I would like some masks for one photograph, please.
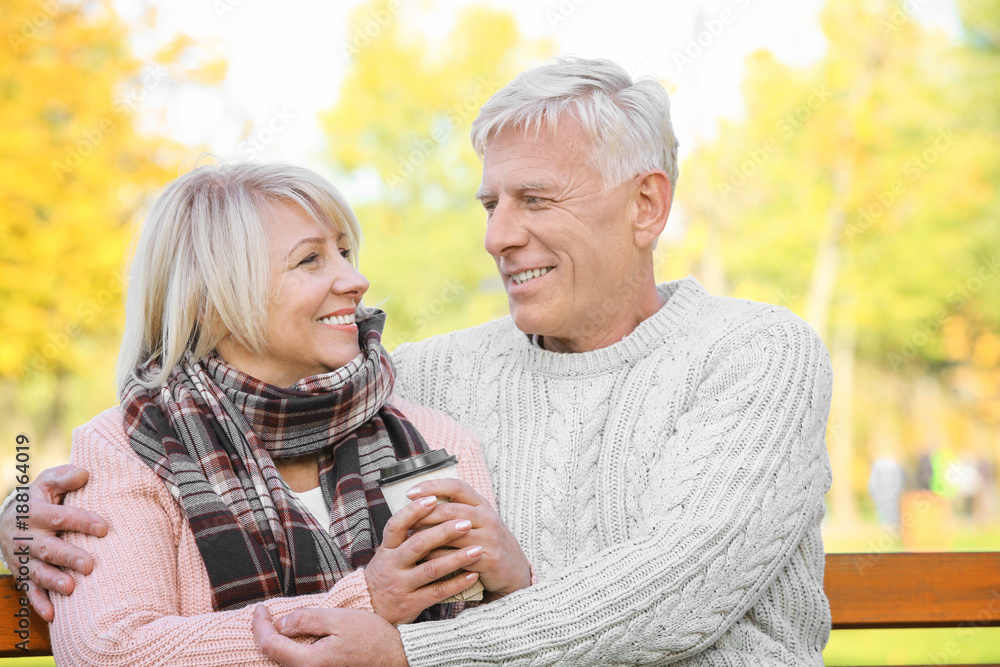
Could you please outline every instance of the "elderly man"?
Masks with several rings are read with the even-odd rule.
[[[633,81],[621,68],[607,61],[561,59],[523,73],[487,102],[473,126],[473,141],[485,165],[479,197],[488,215],[485,249],[494,257],[508,295],[511,317],[399,348],[395,354],[401,396],[446,412],[478,434],[492,475],[499,511],[538,571],[537,584],[447,621],[393,627],[372,614],[342,609],[299,611],[274,623],[261,611],[253,624],[263,651],[283,664],[356,664],[464,665],[489,663],[550,664],[820,665],[831,622],[823,587],[822,498],[831,481],[824,437],[832,384],[828,355],[815,333],[795,315],[779,307],[710,295],[692,277],[656,285],[652,249],[667,220],[677,176],[676,148],[665,90],[653,80]],[[424,483],[415,495],[462,496],[461,482]],[[462,516],[461,501],[439,506],[440,519]],[[49,558],[66,565],[79,554],[52,549]],[[288,639],[303,634],[324,636],[312,646]],[[46,507],[35,512],[50,518],[55,509]]]

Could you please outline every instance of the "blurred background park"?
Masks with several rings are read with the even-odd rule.
[[[834,471],[824,535],[828,551],[995,550],[1000,546],[1000,197],[1000,3],[995,0],[711,0],[671,3],[631,0],[369,0],[335,3],[250,0],[4,0],[0,21],[0,459],[0,491],[14,487],[16,434],[30,437],[32,475],[67,460],[72,429],[116,401],[111,381],[122,319],[123,266],[138,211],[159,186],[213,154],[225,159],[283,159],[310,166],[331,178],[352,201],[366,235],[360,265],[372,284],[368,299],[388,311],[387,347],[500,317],[506,313],[506,297],[482,242],[486,219],[473,198],[481,170],[467,138],[481,103],[519,71],[556,54],[611,58],[636,75],[654,75],[669,89],[683,157],[673,214],[656,253],[660,281],[694,275],[713,293],[774,303],[799,313],[821,334],[834,360],[835,392],[827,440]],[[1000,633],[978,627],[975,632],[834,633],[825,656],[829,664],[863,660],[945,664],[1000,659]]]

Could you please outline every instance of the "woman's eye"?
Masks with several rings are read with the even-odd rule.
[[[318,255],[315,253],[309,255],[299,262],[299,266],[310,263],[314,262],[318,259]]]
[[[350,259],[351,254],[351,250],[349,249],[344,249],[340,251],[341,256],[345,259]]]

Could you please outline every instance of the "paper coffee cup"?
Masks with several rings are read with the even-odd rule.
[[[393,515],[412,501],[405,494],[409,489],[423,481],[439,479],[457,479],[457,458],[441,448],[385,466],[381,471],[378,484]],[[438,499],[439,504],[445,501]]]
[[[440,479],[457,479],[457,458],[443,449],[439,449],[415,456],[384,467],[380,472],[380,478],[377,482],[390,510],[394,514],[410,503],[411,499],[405,495],[408,490],[424,481]],[[478,578],[469,588],[442,601],[446,603],[461,601],[477,601],[482,599],[484,589]],[[438,498],[438,503],[446,502]]]

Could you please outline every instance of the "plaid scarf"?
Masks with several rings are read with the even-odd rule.
[[[339,370],[302,379],[290,388],[282,388],[259,381],[229,366],[214,353],[199,361],[188,354],[170,373],[164,386],[149,391],[134,379],[160,370],[156,359],[139,367],[121,397],[126,432],[136,453],[164,482],[183,507],[210,577],[214,610],[237,609],[275,596],[293,596],[327,591],[340,578],[370,562],[390,513],[376,482],[381,466],[428,450],[417,429],[387,402],[394,383],[394,368],[379,340],[386,314],[372,309],[368,317],[358,322],[362,353]],[[328,530],[303,508],[275,469],[272,459],[318,453],[320,485],[333,521]]]

